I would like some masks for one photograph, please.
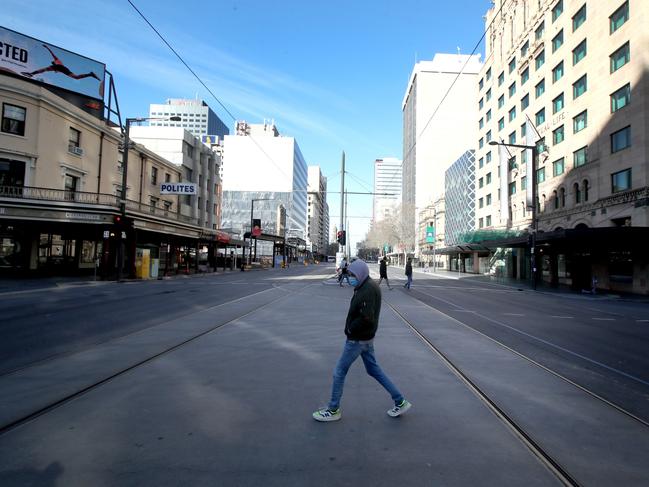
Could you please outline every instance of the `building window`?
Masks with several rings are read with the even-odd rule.
[[[586,8],[586,4],[584,4],[577,12],[572,18],[572,28],[573,32],[577,30],[586,20],[587,14]]]
[[[573,118],[573,133],[577,133],[587,127],[587,110],[585,110]]]
[[[150,203],[149,201],[150,211],[152,213],[154,213],[157,206],[157,204],[159,200],[157,197],[150,197]]]
[[[535,69],[538,70],[542,67],[545,62],[545,53],[543,49],[535,58]]]
[[[481,196],[481,198],[479,198],[479,208],[483,208],[484,206],[484,200]]]
[[[498,130],[500,131],[504,129],[505,124],[504,117],[500,119],[499,118],[498,125]]]
[[[511,171],[517,168],[518,166],[516,163],[516,157],[514,154],[508,161],[508,170]],[[514,138],[514,144],[515,142],[515,136]],[[511,135],[510,133],[510,139],[511,137],[512,133]]]
[[[165,173],[165,181],[166,183],[171,182],[171,175],[169,173]]]
[[[498,99],[498,107],[499,109],[503,107],[504,105],[504,95],[501,95]]]
[[[535,89],[535,94],[536,98],[539,98],[545,91],[545,83],[543,78],[536,86]]]
[[[3,103],[3,108],[1,126],[1,132],[7,133],[15,135],[24,136],[25,130],[26,109],[24,107]]]
[[[510,85],[508,91],[510,99],[516,92],[516,86],[515,82]]]
[[[555,22],[563,12],[563,0],[559,0],[552,10],[552,22]]]
[[[529,67],[526,67],[524,71],[522,72],[521,77],[521,85],[525,84],[529,79]]]
[[[484,126],[484,119],[482,118],[480,118],[479,123],[479,129],[482,129]]]
[[[151,170],[151,183],[152,185],[156,185],[157,184],[158,170],[156,167],[152,167]]]
[[[486,134],[486,141],[487,143],[491,141],[492,139],[492,134],[490,129]]]
[[[488,174],[487,172],[486,179],[486,184],[490,184],[492,180],[491,173],[490,171]]]
[[[553,137],[553,145],[556,145],[560,143],[564,140],[564,125],[562,125],[556,129],[552,131]]]
[[[573,65],[575,65],[579,62],[586,56],[587,52],[587,41],[585,38],[572,52]]]
[[[520,187],[521,191],[527,190],[526,189],[526,176],[522,176],[520,182]]]
[[[489,88],[486,92],[485,94],[487,103],[489,101],[490,101],[492,95],[491,88]]]
[[[508,67],[510,75],[514,70],[516,66],[516,58],[514,58],[509,62]]]
[[[504,81],[504,72],[501,72],[498,77],[498,84],[499,88],[503,83]]]
[[[479,81],[479,89],[482,90],[484,85],[484,80],[482,77]]]
[[[492,204],[492,200],[491,193],[486,196],[486,205],[489,206]]]
[[[479,103],[479,110],[481,110],[484,106],[484,102],[483,98],[480,98]]]
[[[521,138],[524,138],[526,135],[526,125],[527,124],[523,123],[520,128]]]
[[[631,189],[631,168],[625,170],[614,173],[611,175],[612,187],[612,192],[614,193]]]
[[[487,215],[485,218],[485,222],[487,227],[491,226],[491,215]]]
[[[554,207],[555,210],[559,208],[559,198],[557,190],[553,191],[553,195]]]
[[[79,188],[79,177],[67,174],[66,174],[64,178],[64,182],[65,200],[75,200],[75,194]]]
[[[564,94],[562,93],[556,97],[552,102],[553,110],[553,114],[555,114],[562,110],[564,107]]]
[[[510,183],[509,182],[508,191],[509,195],[511,196],[515,194],[516,194],[516,183],[514,182]]]
[[[580,204],[581,202],[581,190],[579,184],[580,183],[574,183],[573,187],[575,200],[575,204]]]
[[[555,177],[560,175],[563,174],[564,170],[564,158],[560,158],[552,163],[553,169],[553,176]]]
[[[621,88],[610,95],[611,101],[611,113],[616,112],[630,103],[631,90],[630,89],[630,83]]]
[[[524,111],[529,105],[529,94],[526,94],[521,100],[521,111]]]
[[[587,91],[587,75],[585,74],[580,78],[572,85],[573,89],[573,99],[577,98]]]
[[[480,177],[482,178],[479,178],[479,188],[483,188],[484,184],[484,178]]]
[[[536,174],[536,180],[537,184],[542,183],[545,181],[545,169],[544,167],[542,168],[537,169]]]
[[[521,48],[521,52],[520,53],[522,58],[524,58],[527,54],[529,50],[529,41],[526,41]]]
[[[489,68],[486,73],[486,79],[488,82],[491,78],[491,68]]]
[[[618,30],[629,18],[629,5],[627,0],[622,6],[617,9],[610,17],[610,32],[611,34]]]
[[[542,109],[536,113],[535,118],[535,124],[538,126],[544,123],[545,121],[545,110],[544,108]]]
[[[68,149],[71,151],[80,147],[80,142],[81,132],[78,130],[71,127],[69,129],[69,138]]]
[[[564,65],[562,60],[560,63],[553,68],[552,73],[552,78],[554,84],[556,82],[563,77],[564,73]]]
[[[564,40],[563,37],[563,29],[559,31],[559,32],[552,40],[552,51],[553,53],[557,51],[563,44]]]
[[[587,146],[585,146],[573,152],[573,163],[575,168],[585,165],[587,162]]]
[[[631,135],[630,130],[630,126],[628,126],[611,134],[611,153],[615,153],[631,146],[631,141],[630,137]]]
[[[484,158],[480,158],[479,161],[479,168],[482,168],[484,165]]]
[[[526,164],[527,160],[527,152],[528,151],[524,150],[522,151],[521,152],[521,164]],[[525,124],[523,124],[524,125],[521,128],[523,132],[525,127]],[[524,135],[521,136],[524,137]]]
[[[561,188],[560,191],[560,201],[561,207],[565,207],[566,201],[566,192],[565,188]]]
[[[489,152],[486,153],[486,162],[487,164],[491,162],[492,158],[492,154],[490,150]]]
[[[544,22],[541,22],[541,23],[537,28],[535,31],[535,40],[537,41],[541,40],[544,34]]]
[[[584,202],[587,202],[589,198],[589,185],[588,180],[584,180],[583,183],[583,198]]]
[[[515,144],[516,142],[516,133],[515,131],[511,133],[510,133],[508,137],[508,143],[511,144]]]
[[[486,120],[488,123],[491,119],[491,110],[488,110],[486,113]]]
[[[616,71],[626,64],[630,61],[630,53],[629,42],[626,43],[610,55],[610,72],[612,73]]]
[[[165,213],[168,213],[172,208],[172,202],[167,201],[163,201],[163,202]]]
[[[484,227],[483,218],[479,218],[479,228],[483,228]]]

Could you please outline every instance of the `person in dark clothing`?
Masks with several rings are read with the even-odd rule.
[[[383,279],[385,279],[387,285],[390,290],[392,290],[392,287],[390,286],[387,274],[387,259],[384,255],[383,259],[381,259],[380,264],[380,278],[378,284],[379,287]]]
[[[338,277],[338,282],[341,288],[343,285],[343,280],[347,280],[347,284],[351,285],[349,276],[348,271],[348,263],[346,257],[343,257],[343,258],[340,263],[340,273]]]
[[[377,363],[374,353],[373,340],[377,330],[381,305],[381,293],[379,287],[369,276],[369,270],[367,264],[359,259],[351,263],[348,270],[352,283],[355,288],[345,324],[345,334],[347,338],[343,352],[334,370],[331,398],[328,407],[317,410],[311,415],[315,420],[323,422],[334,421],[341,419],[340,404],[346,375],[350,367],[359,356],[362,358],[367,373],[378,381],[390,394],[395,405],[386,413],[392,417],[397,417],[406,412],[412,406],[385,374]]]
[[[407,262],[405,268],[405,274],[407,278],[407,282],[404,285],[405,288],[410,289],[412,282],[412,259],[408,257]]]

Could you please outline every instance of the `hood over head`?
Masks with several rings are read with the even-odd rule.
[[[348,272],[352,273],[357,278],[359,283],[357,287],[361,285],[369,276],[369,269],[367,265],[364,261],[360,259],[356,259],[350,264],[348,268]]]

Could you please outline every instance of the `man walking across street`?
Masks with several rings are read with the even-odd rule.
[[[346,257],[343,257],[343,258],[340,263],[340,273],[338,279],[339,284],[342,288],[343,284],[343,280],[347,280],[347,284],[351,285],[348,273],[348,263]]]
[[[407,278],[407,282],[404,285],[405,288],[409,289],[411,288],[412,280],[412,259],[408,257],[407,262],[405,268],[405,274]]]
[[[379,287],[383,279],[385,279],[387,285],[390,290],[392,290],[392,287],[390,286],[387,274],[387,259],[385,256],[381,259],[380,264],[380,278],[378,284]]]
[[[315,420],[323,422],[335,421],[341,418],[340,404],[346,375],[350,367],[360,355],[362,359],[367,373],[379,382],[391,396],[395,406],[388,410],[387,414],[392,417],[397,417],[409,410],[411,405],[381,369],[376,360],[374,353],[373,341],[378,325],[381,303],[381,293],[379,287],[369,276],[369,270],[367,264],[359,259],[351,263],[348,271],[350,275],[352,284],[355,288],[348,313],[345,326],[345,334],[347,338],[343,352],[335,368],[334,372],[331,399],[327,408],[320,409],[312,414]]]

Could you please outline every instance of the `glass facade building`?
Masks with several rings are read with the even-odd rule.
[[[448,246],[459,244],[461,234],[475,230],[475,151],[467,151],[445,171],[445,201],[446,205],[445,224],[445,242]]]

